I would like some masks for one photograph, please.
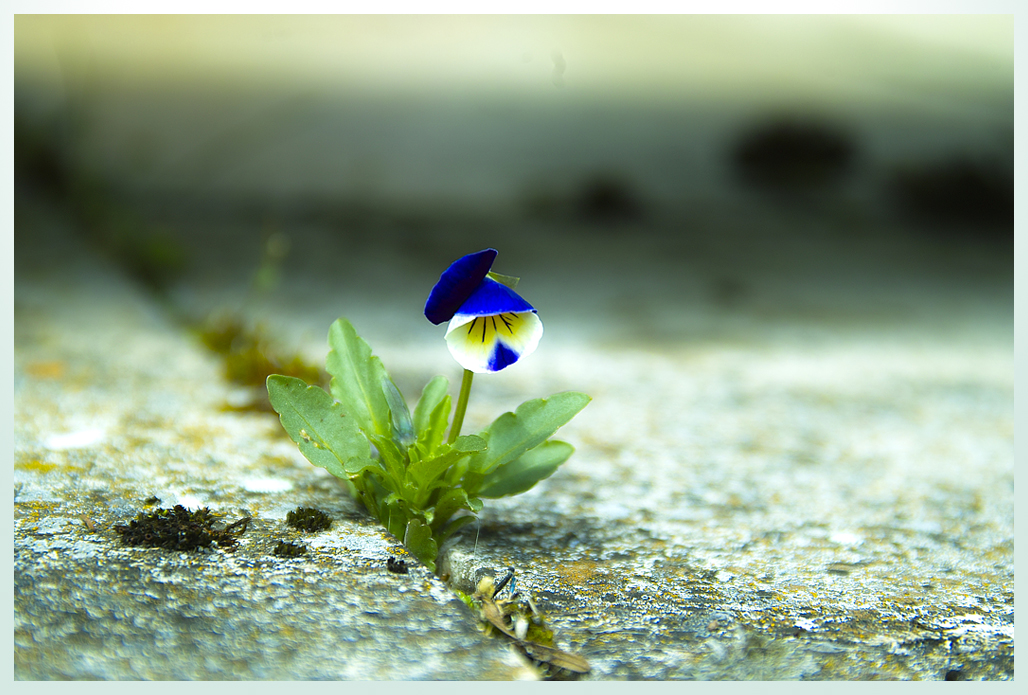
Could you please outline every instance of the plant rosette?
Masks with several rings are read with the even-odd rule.
[[[485,499],[517,495],[553,474],[575,451],[569,443],[549,438],[588,404],[592,398],[574,390],[531,400],[503,414],[478,434],[460,435],[474,374],[504,370],[536,350],[543,328],[535,309],[513,291],[518,279],[489,272],[497,251],[489,249],[457,259],[442,275],[425,303],[425,316],[435,324],[449,321],[445,338],[451,353],[465,370],[455,411],[445,376],[436,376],[427,383],[412,413],[381,361],[344,317],[334,322],[329,330],[326,368],[331,377],[329,392],[293,377],[272,374],[267,380],[268,397],[286,432],[311,463],[346,481],[352,493],[414,556],[435,572],[437,555],[445,542],[477,517]]]

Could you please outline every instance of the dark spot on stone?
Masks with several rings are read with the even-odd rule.
[[[635,552],[619,550],[611,552],[606,557],[611,560],[624,560],[633,558],[636,554]]]
[[[298,508],[288,513],[286,519],[286,523],[290,526],[296,529],[308,532],[315,532],[328,529],[331,525],[331,520],[327,514],[315,508],[298,507]]]
[[[956,681],[965,680],[964,675],[959,669],[952,669],[947,671],[945,675],[944,680],[949,681]]]
[[[388,571],[399,574],[408,574],[408,566],[406,562],[402,560],[397,560],[394,556],[390,556],[387,560],[386,565]]]
[[[160,504],[162,500],[156,496],[151,496],[144,501],[144,506],[150,506]]]

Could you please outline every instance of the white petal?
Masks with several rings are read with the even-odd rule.
[[[465,368],[477,373],[495,372],[507,367],[535,350],[543,332],[542,323],[535,312],[522,312],[476,317],[456,315],[448,327],[446,338],[451,354]]]

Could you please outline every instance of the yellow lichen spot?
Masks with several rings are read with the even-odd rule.
[[[62,361],[39,361],[26,364],[24,370],[30,376],[41,379],[59,379],[64,375],[66,366]]]
[[[15,469],[43,474],[49,473],[58,467],[57,464],[43,462],[36,460],[32,460],[28,461],[22,461],[15,464]]]
[[[61,502],[56,502],[37,500],[29,500],[25,501],[16,501],[15,512],[16,517],[21,517],[30,520],[44,514],[50,514],[61,506]]]

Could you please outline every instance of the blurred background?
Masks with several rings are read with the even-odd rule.
[[[524,495],[490,502],[456,547],[483,567],[514,567],[568,648],[590,659],[596,678],[1005,678],[1013,675],[1014,343],[1014,20],[1012,16],[14,16],[14,239],[16,666],[24,678],[305,676],[293,653],[320,661],[313,674],[356,673],[348,644],[398,646],[391,661],[406,659],[404,638],[448,664],[416,610],[393,592],[391,581],[337,480],[302,460],[268,411],[264,377],[279,372],[321,383],[331,321],[350,318],[412,403],[432,375],[447,375],[455,398],[461,370],[421,311],[430,290],[450,261],[490,246],[500,251],[493,270],[521,278],[518,291],[537,308],[546,331],[537,351],[509,369],[477,378],[463,432],[475,432],[523,400],[575,389],[594,399],[560,434],[577,452],[555,475]],[[254,517],[243,556],[147,566],[105,543],[150,498]],[[328,510],[339,523],[302,564],[303,583],[359,606],[307,630],[321,615],[281,598],[286,567],[270,565],[270,534],[298,503]],[[386,587],[391,609],[362,610],[380,604],[367,587]]]
[[[14,20],[16,277],[47,258],[46,226],[58,219],[203,338],[210,348],[241,356],[229,376],[260,383],[269,358],[278,371],[320,364],[328,323],[345,314],[379,351],[403,363],[405,350],[431,342],[428,371],[450,368],[438,330],[420,318],[425,296],[448,262],[489,245],[500,249],[495,271],[522,277],[521,291],[540,311],[553,344],[665,352],[696,344],[876,336],[883,329],[929,341],[989,335],[1013,342],[1013,16],[17,16]]]

